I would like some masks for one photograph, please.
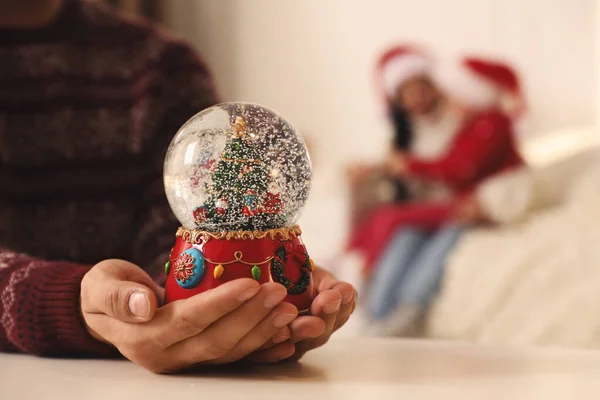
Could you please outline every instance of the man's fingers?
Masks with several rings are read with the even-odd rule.
[[[90,282],[82,281],[81,299],[83,312],[87,313],[104,314],[124,322],[139,323],[148,321],[152,319],[156,311],[158,302],[156,296],[152,290],[146,286],[134,282],[100,278]]]
[[[273,337],[261,346],[258,350],[265,350],[273,347],[290,339],[292,334],[291,335],[291,330],[289,326],[286,326],[278,331]]]
[[[333,332],[336,320],[340,310],[342,299],[342,295],[337,290],[331,289],[321,293],[316,297],[311,306],[311,314],[319,317],[314,317],[322,320],[323,324],[321,333],[319,336],[309,339],[300,339],[296,345],[296,352],[294,356],[299,359],[306,351],[316,348],[326,343]],[[298,326],[292,326],[293,336],[300,336],[296,333]]]
[[[326,315],[330,315],[340,310],[342,299],[342,295],[339,291],[332,289],[328,289],[318,294],[311,305],[310,311],[312,315],[319,316]]]
[[[326,290],[330,289],[339,282],[334,276],[333,274],[321,267],[316,267],[313,272],[313,278],[316,285],[317,293],[320,293]]]
[[[176,344],[184,340],[198,335],[214,323],[232,312],[257,295],[261,288],[259,283],[252,279],[235,279],[210,290],[183,300],[178,300],[163,307],[157,311],[156,316],[150,323],[154,340],[160,347],[165,348]]]
[[[313,339],[318,337],[324,334],[326,326],[325,325],[325,321],[321,318],[314,316],[302,316],[293,321],[290,325],[292,335],[291,340],[295,343],[308,339]]]
[[[325,343],[329,338],[334,329],[335,323],[339,314],[343,298],[342,294],[334,288],[334,289],[327,290],[319,294],[311,306],[311,314],[320,316],[325,321],[325,333],[321,336],[322,340],[318,341],[316,345],[317,347]]]
[[[350,284],[345,282],[337,282],[332,288],[332,289],[337,291],[341,294],[342,298],[342,302],[341,300],[342,305],[345,305],[351,303],[355,296],[355,291],[354,287]]]
[[[333,331],[337,330],[345,324],[348,320],[354,309],[354,305],[356,301],[356,292],[352,285],[343,282],[336,284],[332,289],[340,292],[341,296],[341,303],[340,310],[337,316],[335,323],[333,327]]]
[[[191,335],[188,339],[175,344],[171,348],[174,357],[185,357],[188,362],[198,362],[212,360],[226,356],[241,340],[272,312],[275,307],[283,301],[287,294],[286,290],[282,285],[275,283],[266,283],[261,286],[258,294],[234,311],[220,316],[218,320],[204,330],[203,334],[197,336]],[[261,346],[264,342],[256,347]]]
[[[283,328],[271,339],[273,340],[269,341],[274,345],[279,344],[288,340],[291,338],[291,329],[287,326]],[[270,344],[269,343],[268,341],[266,345]]]
[[[296,307],[288,303],[283,303],[278,306],[264,319],[235,345],[232,350],[223,357],[214,360],[210,363],[217,363],[219,364],[233,362],[241,359],[260,348],[268,342],[284,327],[285,327],[297,317],[298,311]]]
[[[162,299],[162,290],[155,284],[147,273],[134,264],[121,260],[106,260],[93,267],[84,277],[81,284],[81,308],[84,313],[102,313],[124,322],[138,323],[150,320],[154,315],[159,303]]]

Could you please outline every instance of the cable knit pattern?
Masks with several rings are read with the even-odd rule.
[[[48,26],[37,30],[0,30],[0,201],[0,349],[47,355],[114,355],[113,349],[96,342],[89,336],[81,320],[79,308],[79,284],[91,265],[108,258],[126,259],[144,267],[159,283],[164,280],[163,265],[171,248],[178,225],[167,203],[162,182],[162,165],[168,144],[179,127],[192,115],[217,102],[209,70],[186,44],[145,21],[124,17],[97,3],[67,0],[58,18]]]

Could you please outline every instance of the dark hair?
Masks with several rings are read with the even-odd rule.
[[[394,149],[398,150],[409,151],[413,138],[411,122],[407,113],[398,107],[392,105],[390,108],[390,113],[394,127],[394,134],[393,143]],[[401,179],[395,181],[395,202],[404,202],[410,200],[410,191],[405,182]]]
[[[393,145],[395,149],[400,150],[409,150],[413,137],[412,132],[412,128],[410,120],[408,114],[403,110],[396,106],[392,105],[390,108],[390,113],[394,127],[394,132]]]

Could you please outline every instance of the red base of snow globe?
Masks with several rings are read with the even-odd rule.
[[[240,278],[253,278],[260,283],[277,282],[287,287],[288,295],[284,301],[294,304],[302,314],[307,312],[314,298],[314,287],[312,277],[313,264],[300,237],[301,232],[298,226],[291,228],[282,228],[263,231],[248,231],[210,232],[181,228],[177,231],[175,243],[166,266],[166,290],[165,299],[166,303],[187,298],[218,286],[223,283]]]

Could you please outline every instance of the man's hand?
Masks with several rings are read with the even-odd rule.
[[[251,355],[248,359],[263,362],[272,362],[280,359],[281,354],[287,351],[290,344],[295,345],[295,350],[290,359],[299,360],[306,352],[321,346],[325,344],[334,332],[340,328],[348,321],[356,306],[357,294],[353,286],[348,283],[338,281],[332,274],[322,268],[316,267],[313,273],[313,277],[316,289],[317,295],[310,309],[310,316],[302,316],[294,320],[290,325],[292,333],[290,340],[277,345],[267,344],[264,349]]]
[[[157,308],[164,293],[143,270],[133,264],[119,260],[106,260],[93,267],[83,278],[81,288],[81,309],[89,332],[97,339],[113,345],[128,359],[156,373],[163,373],[184,369],[201,364],[222,364],[240,360],[266,346],[284,342],[292,336],[288,324],[296,318],[298,311],[293,305],[281,302],[286,296],[286,290],[282,285],[274,283],[260,285],[252,279],[238,279],[201,294]],[[295,352],[292,342],[279,345],[264,360],[275,362],[289,357]]]

